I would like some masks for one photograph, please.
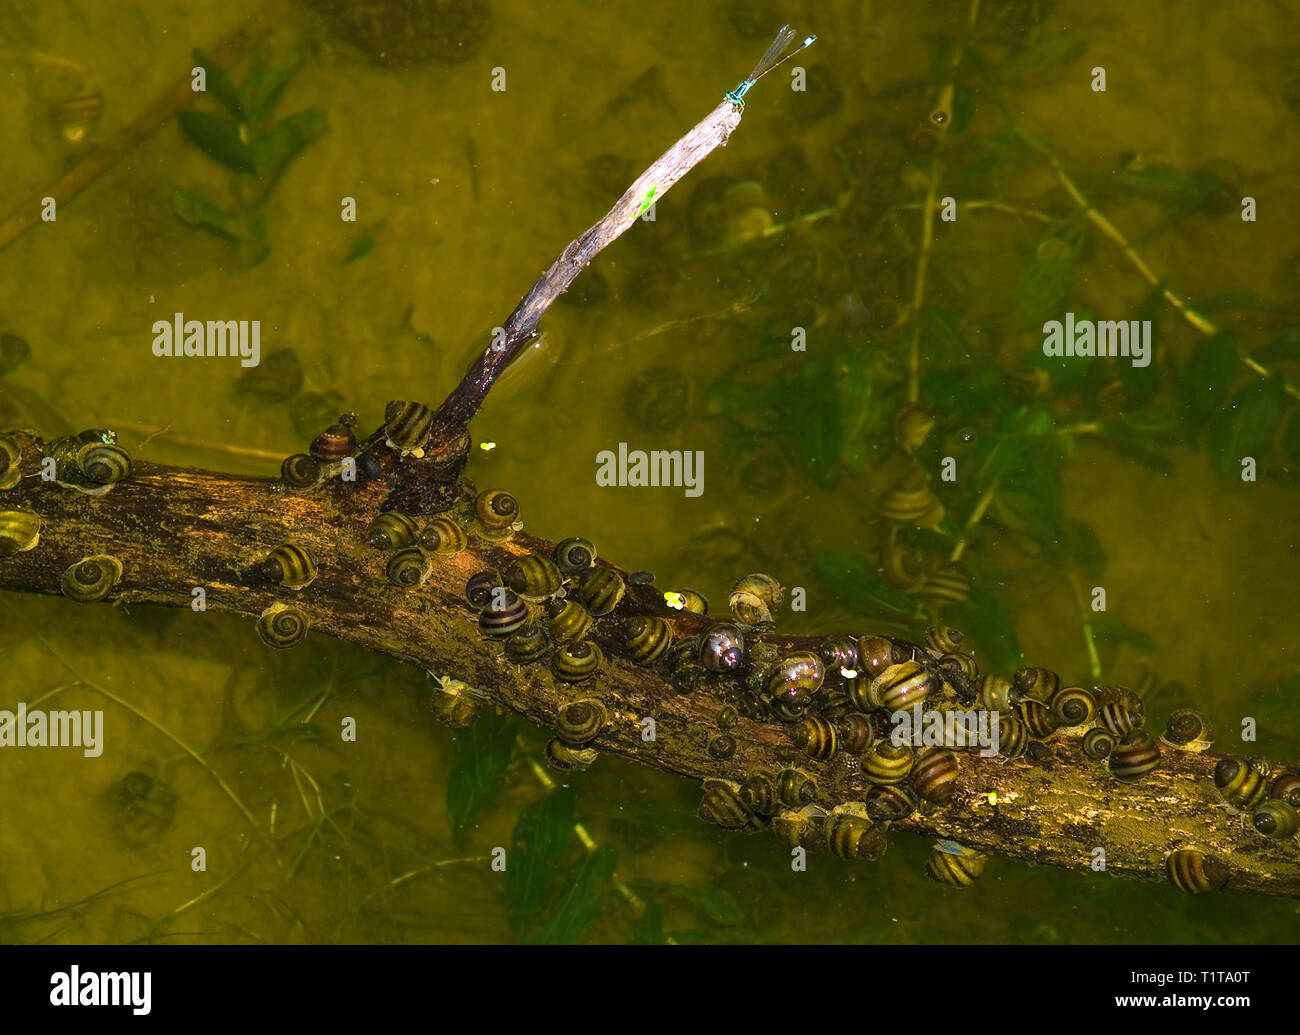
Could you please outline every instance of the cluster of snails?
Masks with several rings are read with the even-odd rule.
[[[1286,770],[1274,777],[1267,762],[1253,758],[1225,757],[1217,763],[1213,776],[1214,785],[1221,799],[1235,812],[1243,814],[1252,829],[1266,838],[1281,840],[1294,838],[1300,829],[1300,775]]]
[[[353,429],[356,422],[356,414],[345,413],[311,441],[307,453],[292,454],[284,459],[281,468],[281,480],[287,488],[296,490],[309,489],[323,480],[341,472],[345,459],[356,456],[357,442]],[[375,458],[368,453],[354,460],[362,477],[371,477],[378,473]]]
[[[79,433],[54,440],[45,449],[46,456],[54,458],[55,482],[90,495],[104,495],[118,483],[130,476],[133,466],[131,457],[116,441],[116,433],[108,429],[88,429]]]

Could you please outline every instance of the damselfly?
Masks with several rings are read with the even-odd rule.
[[[787,25],[781,28],[769,47],[748,77],[732,91],[724,96],[743,111],[744,105],[744,95],[757,80],[767,73],[812,44],[816,39],[816,35],[807,35],[796,49],[787,54],[785,52],[797,34],[791,26]]]

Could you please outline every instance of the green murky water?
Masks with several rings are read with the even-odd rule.
[[[1158,672],[1153,722],[1179,703],[1207,712],[1230,745],[1243,715],[1259,720],[1258,753],[1280,761],[1300,755],[1296,643],[1299,420],[1295,411],[1300,284],[1290,207],[1300,160],[1294,8],[1256,2],[1245,16],[1205,2],[1152,11],[1121,4],[983,3],[972,39],[964,4],[535,5],[495,2],[483,44],[465,60],[376,64],[335,19],[295,10],[265,37],[272,60],[303,52],[267,123],[315,107],[329,123],[284,169],[241,247],[178,219],[174,188],[233,212],[256,196],[168,120],[57,214],[0,249],[0,329],[28,343],[2,370],[0,424],[57,433],[107,424],[137,457],[270,476],[277,463],[216,451],[219,446],[292,453],[334,413],[351,408],[372,428],[391,397],[439,399],[553,256],[748,70],[782,20],[817,33],[805,93],[790,92],[785,69],[753,89],[742,129],[589,270],[544,320],[545,341],[504,378],[475,424],[473,478],[515,491],[538,535],[588,534],[607,556],[722,603],[734,577],[758,569],[808,591],[808,608],[781,621],[790,632],[864,631],[892,619],[875,563],[889,528],[877,514],[882,495],[912,464],[892,441],[917,326],[921,399],[937,423],[915,464],[956,455],[960,473],[939,528],[898,533],[923,558],[948,557],[986,489],[992,503],[970,530],[962,562],[977,602],[1004,611],[1026,658],[1078,681],[1132,682]],[[313,636],[306,648],[271,656],[244,621],[4,595],[0,700],[106,710],[105,753],[10,751],[0,755],[0,938],[14,941],[489,942],[546,935],[616,943],[668,935],[679,941],[921,942],[1294,941],[1296,904],[1238,895],[1191,901],[1171,889],[993,859],[975,892],[947,890],[921,878],[928,843],[899,835],[881,862],[855,866],[821,854],[799,875],[775,837],[730,835],[697,822],[695,785],[606,759],[573,783],[573,814],[616,867],[607,883],[589,866],[572,896],[592,905],[585,927],[551,899],[525,917],[486,859],[545,792],[533,769],[547,735],[530,727],[480,730],[472,749],[498,753],[505,776],[457,837],[446,804],[469,749],[427,717],[425,674]],[[265,4],[0,0],[0,207],[7,216],[154,102],[194,61]],[[150,325],[178,311],[199,319],[260,319],[264,355],[292,348],[301,374],[251,394],[233,361],[155,359]],[[1044,145],[1178,296],[1201,307],[1241,355],[1269,347],[1275,381],[1208,357],[1200,337],[1080,211],[1019,130]],[[1044,364],[1038,323],[1069,310],[1083,318],[1156,320],[1156,355],[1149,368],[1085,358]],[[635,448],[704,450],[706,491],[597,487],[594,454],[623,440]],[[910,316],[928,185],[971,205],[936,223],[920,313]],[[1085,631],[1074,586],[1106,588],[1108,611]],[[397,25],[385,52],[411,58],[430,47]],[[988,622],[970,631],[983,664],[1004,628]],[[554,896],[585,854],[574,840],[558,867]],[[1243,450],[1258,456],[1259,480],[1244,483],[1233,466]],[[336,743],[343,715],[366,731],[356,744]],[[788,348],[793,323],[810,327],[807,353]],[[937,105],[951,113],[945,137],[928,118]],[[192,846],[207,849],[207,872],[191,871]],[[343,197],[357,199],[357,222],[338,218]],[[1257,221],[1240,219],[1243,195],[1257,198]],[[626,891],[654,908],[641,920]]]

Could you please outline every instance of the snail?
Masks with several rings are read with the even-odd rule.
[[[93,88],[82,88],[51,105],[51,113],[62,138],[69,144],[79,144],[100,120],[105,102],[101,92]]]
[[[936,423],[934,417],[923,407],[915,403],[909,403],[899,410],[895,417],[893,428],[895,439],[901,448],[908,454],[914,453],[926,442]]]
[[[1261,771],[1260,767],[1250,760],[1229,757],[1221,759],[1217,764],[1213,776],[1214,784],[1220,795],[1227,804],[1242,812],[1252,812],[1268,794],[1268,774]]]
[[[1051,708],[1038,699],[1026,698],[1018,702],[1017,709],[1029,735],[1034,739],[1043,740],[1050,736],[1059,726],[1059,720]]]
[[[838,736],[835,726],[825,718],[810,715],[802,718],[790,729],[790,737],[796,748],[815,760],[825,761],[833,757],[838,749]]]
[[[116,444],[116,433],[107,429],[88,429],[77,434],[56,439],[46,447],[45,454],[55,460],[55,479],[59,484],[92,495],[102,495],[131,474],[132,462],[128,453]]]
[[[808,775],[798,770],[786,768],[778,774],[776,783],[777,797],[780,802],[791,808],[798,808],[812,803],[817,798],[817,789],[815,781]]]
[[[519,596],[509,589],[498,589],[492,593],[489,603],[484,607],[479,616],[479,626],[482,633],[490,638],[503,640],[508,638],[522,627],[528,619],[529,613],[527,605]]]
[[[1051,709],[1060,727],[1076,727],[1087,726],[1095,721],[1098,713],[1097,701],[1093,694],[1083,687],[1073,686],[1060,688],[1051,699]]]
[[[774,615],[782,606],[784,589],[777,580],[766,574],[754,573],[743,577],[736,582],[729,595],[729,606],[733,614],[742,625],[755,626],[771,623]]]
[[[300,590],[310,584],[317,576],[317,567],[314,557],[307,548],[291,543],[287,543],[273,549],[266,559],[259,566],[259,571],[267,579],[289,589]]]
[[[452,729],[462,729],[473,725],[477,720],[481,712],[481,703],[466,683],[443,676],[430,694],[429,709],[440,722]]]
[[[816,805],[812,804],[796,810],[788,808],[779,812],[771,820],[772,828],[779,840],[789,848],[802,847],[808,850],[816,850],[826,846],[824,831],[826,812]]]
[[[941,655],[958,653],[964,638],[963,632],[955,628],[944,626],[930,626],[925,630],[924,639],[928,648],[937,654]]]
[[[913,660],[890,666],[871,683],[867,696],[878,707],[892,712],[923,704],[930,692],[934,679],[921,665]]]
[[[517,531],[523,527],[521,509],[517,500],[513,495],[503,490],[486,490],[478,494],[474,502],[474,513],[477,521],[476,530],[486,538],[495,539],[506,537],[513,531]]]
[[[738,724],[740,716],[736,708],[731,705],[725,705],[719,711],[715,720],[718,727],[723,730],[729,730],[735,728]]]
[[[630,659],[636,664],[644,666],[652,665],[662,657],[672,643],[671,628],[667,620],[657,617],[645,617],[639,616],[627,620],[623,627]]]
[[[305,489],[314,486],[321,479],[322,469],[320,463],[308,454],[292,454],[284,459],[281,466],[281,480],[285,486],[291,489]]]
[[[674,667],[671,679],[673,686],[677,693],[684,695],[693,693],[708,680],[708,671],[702,666],[695,662],[685,661]],[[742,712],[752,718],[758,716],[745,711],[745,703],[742,698]]]
[[[625,592],[625,584],[620,574],[612,568],[598,568],[590,571],[586,576],[578,592],[579,599],[593,616],[600,617],[611,613],[622,599]]]
[[[594,740],[607,719],[606,710],[600,702],[592,699],[582,699],[565,704],[561,709],[557,721],[557,734],[566,745],[573,747],[581,747]]]
[[[689,589],[677,591],[673,590],[665,591],[664,596],[665,606],[677,610],[684,610],[701,615],[708,615],[709,607],[707,599],[697,592]]]
[[[1140,730],[1133,730],[1123,737],[1112,751],[1107,760],[1107,764],[1111,773],[1118,781],[1133,781],[1153,771],[1159,763],[1160,751],[1157,743]]]
[[[882,550],[880,557],[880,570],[886,581],[891,585],[907,593],[916,593],[924,587],[926,581],[925,558],[920,551],[905,545],[901,540],[891,539],[890,543]]]
[[[836,635],[826,638],[818,648],[818,652],[827,673],[839,672],[847,678],[852,678],[856,673],[859,661],[858,643],[850,636],[846,635]]]
[[[950,801],[954,793],[959,768],[956,756],[952,751],[937,747],[925,747],[919,753],[912,775],[913,783],[918,794],[928,802],[940,804]]]
[[[585,607],[574,600],[552,601],[548,627],[552,639],[559,644],[581,639],[590,629],[593,619]]]
[[[943,653],[938,660],[939,668],[950,678],[955,675],[963,683],[971,683],[979,677],[979,672],[977,663],[971,654],[959,652]]]
[[[1024,723],[1013,715],[1005,713],[999,713],[998,726],[998,736],[999,754],[1004,758],[1017,758],[1026,752],[1029,742],[1029,733]]]
[[[108,486],[121,481],[130,476],[133,465],[129,454],[114,442],[92,442],[83,446],[77,453],[77,464],[85,478],[100,486]]]
[[[981,678],[979,692],[979,699],[985,708],[991,711],[1004,712],[1010,709],[1013,696],[1013,688],[1012,681],[1005,675],[998,673],[987,673]]]
[[[930,877],[941,883],[956,887],[966,887],[972,885],[981,875],[987,862],[986,855],[952,841],[938,840],[932,850],[927,862],[927,872]]]
[[[738,745],[735,736],[723,733],[710,738],[706,747],[707,753],[716,760],[727,760],[733,756]]]
[[[112,556],[102,555],[91,555],[83,558],[66,569],[60,580],[61,591],[67,598],[80,602],[93,602],[104,598],[114,587],[121,578],[123,570],[122,563]]]
[[[904,780],[911,771],[915,756],[912,747],[906,744],[896,744],[891,740],[886,740],[876,744],[865,757],[863,765],[863,774],[872,784],[897,784]]]
[[[465,595],[472,607],[480,610],[488,606],[492,599],[494,590],[501,585],[498,574],[494,571],[484,571],[475,574],[467,580]]]
[[[35,512],[19,509],[0,511],[0,558],[6,557],[33,549],[39,544],[40,518]]]
[[[1196,753],[1205,751],[1212,745],[1213,737],[1212,727],[1206,717],[1193,709],[1179,708],[1172,712],[1167,720],[1165,730],[1160,739],[1161,743],[1179,750]]]
[[[385,414],[385,428],[386,442],[389,447],[419,458],[424,456],[423,445],[431,428],[434,414],[430,408],[420,403],[394,400],[388,403]]]
[[[552,659],[552,670],[556,677],[566,682],[580,682],[594,675],[602,662],[602,652],[597,645],[588,641],[579,641],[563,645],[556,652]]]
[[[824,669],[821,659],[813,652],[801,651],[788,654],[781,658],[772,669],[766,684],[767,694],[771,701],[791,709],[801,709],[821,687],[824,679]]]
[[[743,633],[738,627],[731,625],[716,625],[704,635],[699,648],[699,661],[710,671],[717,673],[725,673],[734,671],[744,665],[746,660],[744,637]]]
[[[21,447],[16,438],[7,434],[0,434],[0,490],[6,490],[15,486],[21,478]]]
[[[466,548],[468,544],[467,536],[459,524],[447,517],[437,517],[428,522],[420,533],[419,542],[427,550],[437,555],[446,556],[458,553]]]
[[[882,673],[885,669],[902,660],[893,645],[888,639],[878,636],[866,636],[858,638],[859,668],[860,675],[865,676],[869,681]]]
[[[536,623],[528,622],[511,635],[506,643],[505,652],[508,659],[518,665],[531,664],[541,660],[551,648],[551,640],[543,628]]]
[[[918,470],[906,475],[890,489],[881,496],[877,509],[881,516],[895,525],[933,528],[943,520],[945,511],[942,503],[929,486],[929,478]]]
[[[871,746],[875,738],[875,725],[868,716],[855,712],[844,716],[839,722],[840,743],[844,750],[856,754],[861,754]]]
[[[868,816],[876,822],[890,822],[901,821],[911,815],[917,808],[916,798],[905,785],[897,785],[875,784],[868,789],[865,796],[865,805]]]
[[[764,773],[755,773],[743,780],[739,787],[739,796],[746,809],[753,813],[766,816],[774,815],[779,807],[779,798],[776,780]]]
[[[402,550],[415,543],[420,534],[419,526],[413,518],[405,514],[394,511],[387,511],[377,515],[369,525],[367,531],[371,544],[380,550]]]
[[[501,572],[505,583],[526,601],[535,602],[544,601],[557,593],[561,587],[561,574],[554,561],[539,554],[529,553],[516,558]]]
[[[309,446],[309,453],[315,459],[323,463],[336,463],[354,452],[357,444],[352,428],[356,421],[356,414],[348,413],[340,416],[338,421],[327,428],[313,439]]]
[[[593,748],[571,748],[556,737],[547,744],[545,755],[547,764],[557,770],[569,772],[586,770],[594,763],[599,754]]]
[[[1300,775],[1292,772],[1284,772],[1273,781],[1269,788],[1269,797],[1284,800],[1295,807],[1300,808]]]
[[[1117,737],[1122,737],[1133,731],[1141,728],[1144,724],[1144,718],[1141,713],[1134,712],[1126,703],[1120,701],[1109,701],[1100,705],[1099,718],[1102,724]]]
[[[1095,727],[1086,731],[1082,739],[1082,750],[1087,757],[1095,761],[1103,761],[1110,756],[1116,745],[1117,741],[1115,735],[1105,728]]]
[[[567,575],[577,575],[592,566],[597,556],[596,549],[589,541],[580,537],[569,537],[557,543],[554,553],[554,559],[560,571]]]
[[[1060,677],[1053,671],[1040,667],[1023,667],[1016,672],[1013,678],[1013,689],[1017,697],[1032,699],[1048,705],[1061,686]]]
[[[1295,807],[1282,798],[1268,798],[1256,808],[1251,817],[1251,823],[1256,831],[1266,837],[1277,839],[1291,838],[1300,828],[1300,818]]]
[[[287,649],[300,643],[306,636],[309,626],[309,621],[305,613],[295,607],[281,603],[275,603],[266,609],[259,618],[256,625],[258,635],[266,645],[276,649]]]
[[[698,812],[700,818],[723,828],[751,833],[763,829],[765,824],[762,818],[748,810],[742,802],[738,793],[738,785],[729,781],[709,779],[702,782],[704,792]]]
[[[962,604],[969,598],[971,585],[969,577],[956,565],[945,564],[926,575],[922,586],[913,592],[934,609]]]
[[[426,552],[418,547],[409,547],[397,551],[390,558],[386,566],[387,579],[392,585],[404,589],[412,589],[423,584],[431,575],[433,568],[432,560]]]
[[[887,847],[886,835],[878,828],[874,827],[869,819],[845,812],[832,812],[825,822],[824,832],[829,850],[839,858],[851,861],[874,860],[883,855]]]
[[[1220,890],[1227,884],[1230,875],[1228,867],[1219,859],[1192,848],[1182,848],[1170,853],[1165,860],[1167,874],[1172,884],[1186,894],[1201,895]]]

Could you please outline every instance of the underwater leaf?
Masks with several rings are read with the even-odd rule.
[[[201,50],[196,48],[191,52],[196,66],[204,70],[207,90],[226,110],[239,123],[247,121],[243,103],[238,91],[223,68]]]
[[[499,792],[514,750],[516,738],[516,724],[507,716],[492,709],[485,709],[481,717],[471,726],[457,731],[452,741],[452,766],[446,793],[447,809],[457,844],[463,844],[468,826],[480,809]]]
[[[250,124],[259,129],[267,123],[281,93],[301,63],[303,56],[301,51],[295,49],[289,51],[273,64],[267,64],[265,51],[256,55],[240,91]]]
[[[288,117],[278,123],[265,134],[255,139],[250,146],[258,170],[266,182],[265,194],[269,191],[291,160],[318,135],[328,124],[328,115],[320,109],[311,108]]]
[[[572,839],[575,794],[571,787],[560,787],[527,808],[520,814],[511,837],[508,866],[505,875],[505,889],[512,922],[535,913],[544,903],[551,878]]]
[[[1024,80],[1039,72],[1045,71],[1053,76],[1058,76],[1064,68],[1079,58],[1087,49],[1087,40],[1077,32],[1066,29],[1037,36],[1029,46],[1022,50],[1013,52],[1003,66],[1003,72],[1009,82],[1014,83]]]
[[[1166,454],[1158,450],[1152,440],[1133,427],[1123,417],[1099,421],[1097,427],[1100,440],[1118,452],[1154,470],[1167,473],[1173,470],[1173,464]]]
[[[1190,436],[1217,407],[1226,396],[1237,372],[1239,360],[1235,334],[1224,331],[1197,340],[1175,386],[1180,422],[1185,432]]]
[[[837,357],[827,356],[800,362],[797,382],[792,387],[787,380],[781,393],[782,410],[778,425],[783,447],[792,460],[800,462],[817,482],[827,488],[833,487],[837,480],[841,441],[840,407],[838,391]]]
[[[1269,446],[1285,408],[1286,398],[1283,379],[1277,373],[1266,379],[1258,380],[1242,387],[1235,393],[1227,406],[1212,418],[1206,430],[1205,444],[1212,468],[1223,477],[1239,475],[1242,458],[1249,456],[1259,459]]]
[[[1072,251],[1044,259],[1037,259],[1023,271],[1018,282],[1011,316],[1017,325],[1026,329],[1039,328],[1047,321],[1061,314],[1076,268],[1076,254]]]
[[[173,208],[179,218],[191,225],[207,228],[232,239],[237,239],[244,236],[246,229],[243,223],[217,206],[206,201],[181,188],[173,188],[172,194]]]
[[[662,897],[674,896],[687,899],[713,922],[722,926],[736,926],[744,921],[744,913],[740,904],[731,893],[702,882],[691,881],[678,883],[654,880],[649,878],[639,878],[629,882],[630,889],[643,896],[655,895]]]
[[[1234,292],[1197,301],[1189,307],[1200,314],[1208,314],[1221,311],[1274,311],[1278,306],[1253,292]]]
[[[1136,366],[1130,361],[1116,360],[1118,375],[1128,395],[1136,402],[1144,402],[1153,398],[1160,383],[1160,365],[1154,361],[1159,349],[1161,329],[1161,319],[1164,309],[1163,283],[1160,283],[1148,294],[1136,315],[1137,321],[1150,321],[1151,333],[1149,360],[1146,366]]]
[[[926,361],[946,364],[964,359],[969,353],[969,348],[957,325],[959,316],[956,312],[931,305],[923,305],[919,313],[921,354]]]
[[[873,563],[859,556],[839,551],[822,551],[814,556],[814,572],[840,601],[868,617],[891,615],[912,615],[916,610],[916,603],[905,593],[884,583],[877,574]]]
[[[1154,640],[1148,635],[1118,619],[1107,615],[1090,616],[1089,622],[1095,640],[1105,644],[1117,646],[1123,644],[1131,646],[1144,653],[1152,654],[1159,648]]]
[[[1131,195],[1165,204],[1176,204],[1183,203],[1197,195],[1196,184],[1190,175],[1171,165],[1154,165],[1143,169],[1122,171],[1112,177],[1110,181]]]
[[[575,942],[601,909],[607,888],[615,872],[617,853],[612,847],[605,845],[588,854],[575,866],[570,869],[564,889],[543,925],[528,940],[528,944],[571,944]]]
[[[376,223],[361,230],[355,238],[342,262],[346,264],[367,256],[374,248],[377,236],[386,221],[381,220]]]
[[[629,944],[638,945],[666,945],[666,938],[663,929],[663,919],[661,907],[656,903],[648,903],[642,914],[634,923],[632,933]]]
[[[177,113],[177,120],[181,130],[188,139],[212,158],[235,172],[250,174],[257,172],[256,162],[250,149],[240,137],[238,128],[231,122],[206,112],[196,111],[182,111]]]
[[[969,126],[972,120],[974,112],[974,94],[970,87],[963,83],[956,83],[954,88],[951,106],[951,119],[948,131],[948,136],[953,137],[965,131]]]
[[[996,599],[978,585],[973,582],[968,600],[960,604],[948,606],[945,610],[945,622],[959,627],[966,635],[967,641],[977,653],[987,659],[992,669],[1010,674],[1025,664],[1015,628]]]
[[[1300,327],[1291,327],[1283,330],[1273,337],[1267,344],[1251,353],[1251,358],[1261,363],[1270,363],[1278,361],[1300,360]]]

